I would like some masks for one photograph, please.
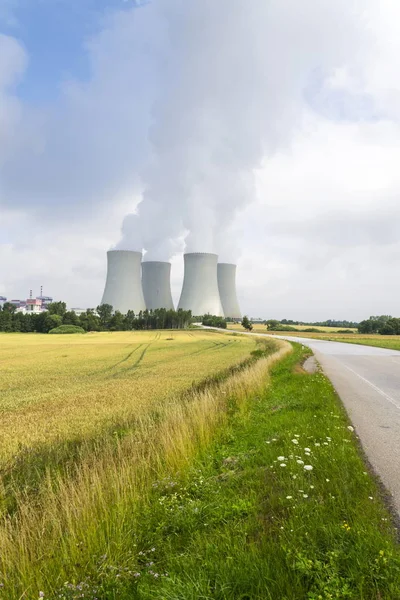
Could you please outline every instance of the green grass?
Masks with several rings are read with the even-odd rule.
[[[136,542],[143,553],[143,560],[135,567],[140,575],[126,597],[142,599],[159,598],[175,600],[216,599],[221,600],[254,599],[288,600],[341,598],[393,600],[400,598],[400,554],[389,515],[384,507],[377,484],[368,474],[358,449],[355,434],[348,429],[348,420],[330,383],[322,374],[309,375],[296,373],[294,369],[302,351],[298,350],[272,370],[272,387],[254,399],[245,413],[232,409],[230,424],[223,436],[188,472],[157,484]],[[154,579],[153,573],[165,573],[169,576]],[[314,468],[309,472],[297,459]],[[305,454],[305,447],[310,449],[310,457]]]
[[[164,471],[163,477],[155,479],[149,497],[139,507],[125,538],[125,553],[112,547],[108,555],[99,556],[96,565],[81,584],[84,593],[78,595],[76,582],[60,588],[59,594],[48,599],[159,600],[321,600],[350,598],[356,600],[396,600],[400,598],[400,554],[390,516],[384,505],[378,484],[368,473],[360,453],[355,433],[349,429],[348,419],[329,381],[320,373],[308,375],[298,368],[307,352],[296,347],[294,353],[272,368],[270,387],[261,388],[244,402],[237,402],[234,395],[227,395],[228,417],[213,440],[194,455],[187,466]]]

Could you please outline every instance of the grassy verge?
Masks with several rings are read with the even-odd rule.
[[[143,509],[141,522],[133,538],[135,557],[126,571],[119,570],[119,591],[112,584],[109,594],[100,598],[184,600],[278,600],[324,599],[393,600],[400,598],[400,554],[390,517],[380,497],[379,486],[368,473],[359,452],[357,440],[331,384],[322,374],[302,374],[296,366],[305,354],[299,347],[294,353],[272,369],[272,386],[254,394],[251,402],[239,403],[231,398],[229,418],[218,440],[206,447],[184,471],[180,469],[155,482],[148,504]]]

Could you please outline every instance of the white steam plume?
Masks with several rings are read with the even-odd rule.
[[[123,226],[123,237],[118,247],[146,248],[148,259],[167,260],[180,249],[179,241],[184,235],[187,251],[218,252],[223,260],[234,259],[236,234],[232,226],[239,211],[253,201],[255,193],[254,172],[262,163],[264,157],[290,142],[294,129],[301,124],[306,104],[304,94],[314,81],[327,78],[334,69],[344,64],[357,36],[357,0],[302,0],[250,0],[154,0],[148,14],[149,23],[156,16],[164,22],[166,34],[163,44],[158,45],[159,73],[152,104],[153,122],[149,131],[151,157],[140,173],[143,186],[143,198],[135,213],[126,217]],[[342,41],[339,51],[336,41],[339,34]]]

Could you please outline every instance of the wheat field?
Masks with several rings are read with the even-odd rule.
[[[94,333],[83,336],[53,336],[29,334],[0,334],[0,362],[1,366],[0,395],[0,410],[2,429],[0,440],[0,467],[22,449],[69,439],[98,436],[102,428],[110,428],[116,422],[120,423],[142,413],[155,400],[159,401],[178,393],[209,376],[240,362],[255,348],[255,341],[246,337],[194,330],[190,331],[169,331]]]

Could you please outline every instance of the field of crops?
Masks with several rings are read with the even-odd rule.
[[[0,466],[20,449],[72,438],[98,435],[101,428],[110,428],[114,422],[120,422],[146,410],[150,403],[178,393],[195,383],[244,359],[255,346],[255,340],[249,338],[195,330],[186,331],[93,333],[82,336],[53,336],[29,334],[0,334],[0,410],[2,429],[0,440]]]

